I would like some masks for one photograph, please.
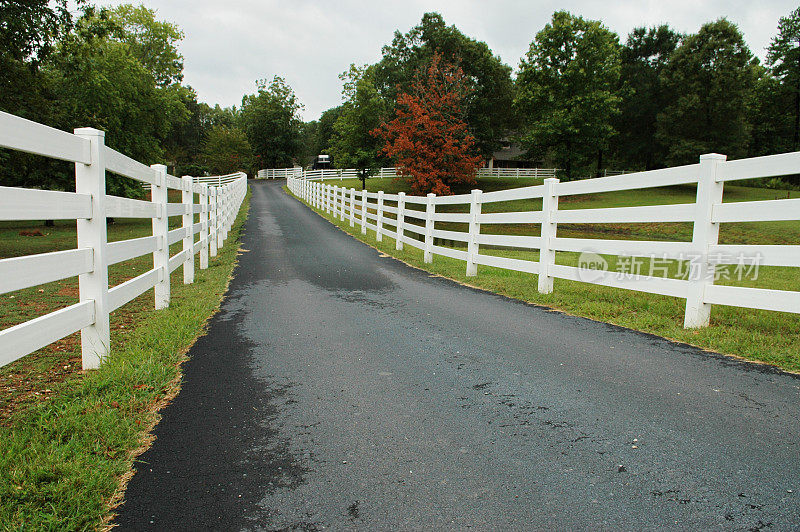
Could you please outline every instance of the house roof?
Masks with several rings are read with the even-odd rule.
[[[496,160],[508,161],[515,160],[528,160],[525,156],[525,151],[517,145],[512,143],[508,147],[504,147],[497,151],[493,152],[492,157]]]

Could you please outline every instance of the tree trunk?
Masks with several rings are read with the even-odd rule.
[[[795,91],[794,112],[793,144],[792,142],[793,151],[798,151],[798,142],[800,139],[800,88]]]
[[[603,151],[601,147],[598,151],[597,156],[597,160],[596,177],[601,177],[601,171],[603,163]]]
[[[567,181],[570,181],[572,178],[572,144],[570,139],[566,141],[567,150],[566,167],[565,169]]]

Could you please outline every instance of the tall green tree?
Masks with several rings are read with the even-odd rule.
[[[661,76],[662,82],[672,100],[658,117],[657,137],[668,149],[665,162],[670,166],[696,162],[700,154],[714,152],[725,154],[731,159],[746,156],[750,132],[747,103],[755,85],[757,74],[757,61],[752,55],[736,25],[723,18],[703,25],[697,34],[686,37],[672,55]]]
[[[319,129],[319,121],[315,120],[302,123],[300,128],[301,144],[301,152],[300,157],[301,161],[300,165],[304,167],[309,165],[319,153],[318,147]]]
[[[73,22],[66,0],[2,0],[0,4],[0,110],[48,125],[58,126],[58,115],[51,80],[40,66],[48,60],[57,42],[71,29]],[[0,186],[53,186],[53,174],[69,170],[69,165],[23,153],[0,149]]]
[[[153,76],[158,86],[165,87],[182,82],[183,76],[183,58],[177,48],[177,43],[185,37],[182,31],[176,24],[156,19],[156,11],[141,5],[124,4],[109,10],[109,20],[113,24],[112,35],[115,39],[128,45],[130,51]]]
[[[520,137],[522,144],[535,156],[549,155],[564,170],[567,179],[575,178],[577,170],[588,171],[591,161],[595,159],[597,170],[602,166],[602,154],[614,132],[611,119],[618,112],[620,101],[617,91],[620,68],[620,48],[617,36],[598,21],[586,20],[563,10],[553,13],[552,20],[537,35],[521,64],[517,82],[517,110],[525,120]]]
[[[621,50],[621,73],[620,77],[621,91],[620,113],[614,122],[619,135],[614,140],[615,150],[619,160],[627,166],[638,168],[651,169],[662,166],[666,155],[667,148],[656,136],[657,116],[669,102],[669,97],[663,85],[661,76],[664,69],[680,40],[680,35],[665,25],[649,28],[640,27],[635,29],[628,35],[627,41]]]
[[[251,147],[244,132],[240,128],[218,125],[213,127],[207,136],[202,149],[202,159],[212,175],[222,175],[240,171],[248,171],[252,164],[252,152]]]
[[[792,119],[790,150],[797,151],[800,147],[800,6],[787,16],[780,18],[778,26],[778,35],[774,37],[769,47],[767,63],[773,73],[781,83],[781,89],[787,94],[790,101],[790,111]]]
[[[362,174],[366,175],[380,166],[384,159],[381,155],[382,140],[372,135],[372,131],[379,127],[388,114],[388,104],[379,96],[374,79],[374,67],[358,67],[353,65],[339,77],[344,81],[343,96],[346,100],[333,127],[334,131],[327,150],[333,158],[335,166],[342,168],[356,168],[362,170]]]
[[[62,41],[47,67],[59,102],[62,128],[70,130],[76,127],[94,127],[106,131],[106,145],[146,164],[162,162],[164,154],[163,144],[174,125],[185,120],[188,113],[176,90],[158,87],[153,75],[135,56],[128,45],[113,38],[106,14],[89,12],[78,21],[77,30]],[[142,188],[130,180],[113,177],[109,180],[109,192],[121,195],[136,195]],[[71,181],[75,177],[67,176],[66,180]]]
[[[320,117],[317,133],[316,150],[315,156],[324,152],[330,147],[332,138],[334,134],[334,125],[343,111],[343,106],[339,105],[323,112]]]
[[[257,81],[258,93],[244,96],[240,113],[240,122],[253,149],[255,165],[259,168],[273,168],[290,166],[301,153],[302,147],[300,132],[301,121],[298,114],[302,107],[293,91],[282,78],[276,75],[270,83],[265,80]]]
[[[794,98],[789,90],[766,68],[759,67],[755,86],[748,99],[748,122],[751,128],[748,150],[748,156],[760,156],[793,151],[793,134],[794,118],[791,113]]]
[[[420,69],[426,67],[435,53],[440,53],[445,61],[459,65],[469,79],[473,89],[464,105],[466,112],[465,118],[471,133],[475,136],[478,149],[486,158],[499,147],[502,140],[516,124],[512,110],[513,94],[513,82],[511,78],[511,68],[503,63],[491,50],[486,43],[468,37],[453,25],[448,26],[439,13],[426,13],[419,24],[405,34],[396,31],[392,43],[382,49],[383,58],[375,67],[375,82],[382,96],[393,106],[398,94],[411,91],[415,73]]]

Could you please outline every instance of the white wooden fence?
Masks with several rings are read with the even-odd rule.
[[[237,181],[242,177],[243,173],[241,172],[237,172],[235,173],[217,176],[192,176],[192,182],[195,183],[205,184],[218,187],[227,184]]]
[[[291,176],[294,176],[298,174],[302,174],[302,169],[299,167],[292,168],[268,169],[259,170],[257,174],[257,179],[285,179]]]
[[[757,257],[760,266],[783,266],[800,267],[800,245],[719,245],[718,236],[720,223],[795,220],[800,220],[800,199],[791,199],[722,203],[724,182],[800,173],[800,152],[785,154],[731,161],[718,154],[702,155],[698,164],[564,183],[550,177],[541,185],[490,192],[475,190],[470,194],[437,197],[434,193],[426,197],[358,191],[316,181],[291,178],[287,184],[292,192],[312,205],[354,225],[359,222],[362,234],[372,229],[380,241],[384,235],[395,238],[397,250],[407,244],[423,250],[425,262],[431,262],[433,255],[438,254],[465,261],[467,276],[476,275],[478,264],[538,274],[538,291],[549,294],[553,289],[553,279],[557,278],[678,297],[686,300],[684,326],[690,328],[708,326],[712,304],[800,313],[800,292],[713,284],[716,265],[737,264],[744,257]],[[693,222],[692,242],[639,241],[567,238],[557,236],[557,224],[616,223],[639,223],[643,222]],[[558,197],[677,185],[697,183],[697,194],[695,203],[610,208],[558,210]],[[555,264],[555,255],[557,251],[655,258],[666,260],[689,261],[687,280],[648,275],[621,278],[618,272]],[[482,204],[541,197],[542,211],[482,213]],[[481,224],[540,224],[541,236],[482,234]],[[481,244],[539,251],[539,261],[534,261],[480,254]],[[436,222],[468,223],[468,232],[437,229]],[[469,205],[469,213],[437,212],[437,205]],[[435,245],[434,237],[466,243],[466,250]],[[424,206],[425,210],[408,209],[407,204]],[[407,218],[417,220],[420,224],[408,224]],[[409,233],[420,235],[422,240],[412,237]]]
[[[537,178],[544,179],[556,177],[556,173],[559,169],[551,168],[480,168],[477,172],[478,178]]]
[[[10,258],[0,260],[0,294],[76,276],[79,280],[79,303],[0,331],[0,367],[80,330],[83,368],[96,368],[109,353],[110,337],[109,314],[151,288],[155,288],[155,308],[168,307],[170,299],[170,273],[182,266],[184,283],[193,283],[196,256],[199,252],[199,268],[206,269],[209,260],[224,243],[246,193],[246,174],[226,175],[226,183],[219,185],[193,183],[191,177],[178,178],[167,174],[165,165],[146,166],[106,146],[104,131],[87,128],[76,129],[74,135],[0,111],[0,146],[75,163],[76,193],[6,187],[0,187],[0,220],[68,219],[77,221],[77,249]],[[106,217],[125,218],[152,218],[152,236],[108,243]],[[106,171],[152,185],[151,202],[106,195]],[[154,265],[149,271],[109,289],[108,266],[152,253]],[[167,189],[182,190],[182,203],[167,203]],[[170,231],[167,224],[169,216],[182,216],[182,227]],[[169,245],[183,242],[182,251],[170,258]],[[194,215],[199,213],[200,222],[194,224]],[[199,194],[199,203],[194,203],[194,194]]]
[[[269,179],[295,177],[320,181],[333,180],[354,179],[359,177],[358,169],[328,169],[306,170],[299,167],[295,168],[275,169],[263,169],[258,172],[258,179]],[[477,170],[477,178],[538,178],[542,179],[555,177],[558,169],[530,168],[509,169],[503,168],[481,168]],[[378,178],[397,178],[397,169],[393,167],[385,167],[380,169],[372,176]]]

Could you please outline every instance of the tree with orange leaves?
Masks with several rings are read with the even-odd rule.
[[[475,139],[469,132],[464,117],[463,103],[471,90],[469,81],[460,67],[444,62],[440,54],[436,53],[426,68],[417,71],[410,93],[402,93],[397,97],[396,118],[374,130],[372,134],[383,138],[386,142],[382,150],[388,156],[396,160],[400,176],[409,180],[413,194],[423,194],[431,192],[441,195],[452,195],[451,186],[456,185],[466,186],[475,184],[476,169],[483,159],[476,152]]]

